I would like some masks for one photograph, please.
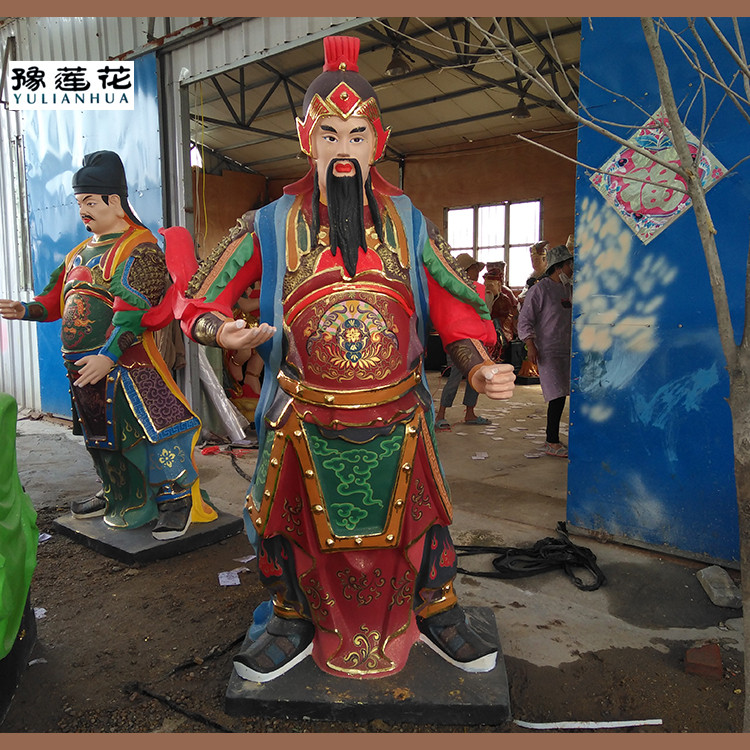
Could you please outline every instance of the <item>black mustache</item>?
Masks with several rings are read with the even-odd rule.
[[[335,257],[337,248],[341,249],[344,266],[350,278],[355,275],[359,248],[367,249],[363,211],[363,184],[361,167],[357,160],[336,158],[331,160],[328,166],[326,179],[329,219],[331,252]],[[334,165],[345,160],[354,165],[354,176],[334,176]]]

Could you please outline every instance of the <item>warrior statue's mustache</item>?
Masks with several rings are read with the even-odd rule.
[[[367,249],[365,230],[363,198],[363,182],[361,168],[355,159],[333,159],[328,166],[326,177],[326,190],[330,228],[330,240],[331,252],[335,257],[337,248],[341,250],[345,269],[351,278],[355,275],[359,248]],[[334,173],[334,165],[338,162],[346,162],[354,166],[355,176],[338,177]]]

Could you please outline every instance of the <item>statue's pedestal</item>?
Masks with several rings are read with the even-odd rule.
[[[308,718],[322,720],[362,722],[381,719],[389,723],[402,723],[476,725],[498,725],[510,720],[510,705],[507,675],[498,636],[494,612],[489,608],[470,608],[465,608],[468,621],[485,639],[498,645],[497,664],[493,670],[485,673],[469,673],[454,667],[421,642],[413,645],[406,667],[396,675],[375,679],[355,679],[333,676],[321,671],[310,656],[285,674],[267,683],[256,683],[242,680],[233,670],[225,698],[225,711],[231,716],[259,716],[292,719]]]
[[[70,513],[54,520],[52,524],[55,530],[92,549],[101,554],[127,564],[144,563],[168,558],[219,542],[242,531],[244,527],[242,518],[218,510],[218,518],[208,523],[192,523],[184,536],[171,540],[157,540],[150,534],[155,521],[135,529],[115,529],[106,525],[101,517],[86,519],[77,519]]]

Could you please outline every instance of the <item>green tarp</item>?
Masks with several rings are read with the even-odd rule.
[[[8,394],[0,393],[0,660],[10,652],[16,639],[36,562],[38,531],[36,524],[36,513],[28,495],[24,492],[18,476],[16,457],[16,439],[17,406],[15,400]]]

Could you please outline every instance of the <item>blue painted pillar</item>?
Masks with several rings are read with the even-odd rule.
[[[682,213],[645,244],[593,184],[591,169],[577,168],[574,318],[567,519],[571,525],[671,551],[731,562],[739,560],[737,510],[727,376],[705,260],[692,207]],[[638,18],[596,18],[583,24],[581,51],[581,99],[590,116],[624,124],[615,132],[629,139],[660,106],[659,89]],[[740,333],[744,314],[744,289],[749,237],[750,174],[747,162],[715,184],[708,194],[737,337]],[[749,126],[715,88],[708,91],[707,117],[714,116],[705,143],[715,159],[729,169],[747,154]],[[699,135],[703,108],[696,77],[683,55],[665,33],[660,35],[680,111],[690,132]],[[579,131],[578,160],[597,169],[608,163],[619,145],[583,126]],[[718,65],[728,80],[737,69],[701,20],[698,24]],[[660,206],[668,214],[677,199],[666,183],[643,198],[644,205]],[[750,41],[750,19],[740,19],[746,46]],[[720,24],[729,38],[734,37],[726,18]],[[632,183],[623,199],[642,189]],[[685,19],[675,19],[673,26],[685,29]],[[624,187],[611,181],[612,191]]]

